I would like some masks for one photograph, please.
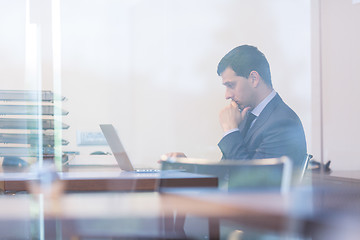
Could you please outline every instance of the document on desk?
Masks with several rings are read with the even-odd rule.
[[[69,160],[69,166],[118,166],[118,165],[115,159],[112,155],[76,155],[74,158]]]

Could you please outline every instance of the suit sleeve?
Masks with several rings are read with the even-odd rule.
[[[223,154],[222,159],[240,159],[244,160],[246,159],[250,159],[249,154],[246,148],[244,143],[244,139],[240,131],[235,131],[233,132],[228,134],[222,138],[218,145],[222,153]]]
[[[302,156],[306,154],[306,147],[302,125],[297,119],[283,119],[271,124],[265,129],[254,137],[256,139],[250,139],[251,144],[245,143],[240,131],[233,132],[225,136],[218,144],[223,154],[223,159],[246,160],[251,159],[274,158],[284,156],[288,156],[296,161]]]

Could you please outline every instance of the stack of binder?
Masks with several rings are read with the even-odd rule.
[[[55,127],[59,127],[62,129],[68,129],[69,125],[62,123],[57,123],[54,117],[56,113],[65,116],[69,113],[62,109],[58,109],[54,103],[57,101],[64,101],[65,97],[57,97],[52,91],[0,90],[0,157],[11,159],[15,159],[20,158],[27,162],[38,160],[41,155],[45,159],[54,159],[56,143],[58,142],[62,145],[66,145],[70,143],[63,139],[56,140]],[[67,158],[63,158],[64,163]]]

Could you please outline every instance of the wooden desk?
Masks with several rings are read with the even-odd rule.
[[[285,228],[288,211],[285,199],[279,195],[274,194],[234,194],[230,195],[218,193],[201,193],[163,194],[156,192],[147,192],[145,193],[86,193],[66,194],[59,199],[41,199],[27,194],[11,196],[7,195],[0,198],[0,229],[5,227],[9,230],[0,233],[8,235],[2,237],[24,238],[29,236],[36,226],[37,220],[43,218],[45,222],[45,229],[46,239],[60,234],[66,239],[75,236],[110,237],[121,237],[125,236],[138,237],[181,237],[165,227],[165,223],[173,220],[173,212],[175,208],[178,214],[190,213],[203,217],[235,218],[261,228],[265,226]],[[21,232],[13,226],[22,226]],[[264,198],[268,200],[264,206]],[[53,228],[57,223],[58,229]],[[10,233],[16,236],[9,235]]]
[[[216,177],[175,171],[165,171],[158,173],[145,173],[125,172],[113,167],[104,167],[100,168],[90,167],[76,167],[59,173],[59,178],[65,185],[65,190],[68,191],[153,191],[163,187],[217,187],[218,182]],[[5,191],[11,192],[26,191],[30,182],[37,179],[36,173],[25,171],[23,172],[0,172],[0,181],[2,181],[3,189]]]
[[[219,239],[220,235],[219,220],[229,220],[237,225],[246,232],[246,228],[262,232],[266,231],[293,236],[317,239],[340,239],[346,233],[346,239],[357,239],[360,232],[358,225],[360,221],[360,197],[353,197],[358,191],[351,189],[336,189],[321,191],[311,188],[297,189],[286,195],[282,195],[278,193],[264,192],[245,192],[223,193],[216,191],[177,190],[173,192],[165,193],[166,197],[164,203],[168,202],[169,206],[176,207],[177,214],[185,216],[189,214],[207,218],[209,219],[209,239]],[[343,196],[334,202],[329,202],[327,196],[333,198],[339,195]]]
[[[360,186],[360,171],[334,171],[330,173],[326,173],[322,175],[318,172],[307,172],[304,179],[308,182],[306,183],[311,183],[314,185],[325,185],[337,187],[342,187],[340,186],[359,188]]]
[[[235,193],[214,191],[207,191],[186,190],[182,191],[176,191],[164,194],[164,202],[169,204],[169,206],[181,206],[176,209],[177,215],[184,216],[189,214],[209,219],[209,239],[219,239],[220,235],[219,220],[230,220],[245,227],[249,227],[254,229],[267,230],[280,233],[285,232],[289,230],[289,222],[294,221],[291,210],[292,206],[291,197],[282,195],[280,193],[262,192]],[[179,226],[174,227],[179,229]]]
[[[167,234],[162,227],[162,223],[171,217],[164,215],[162,204],[161,196],[158,192],[135,193],[78,193],[66,194],[59,199],[48,199],[26,194],[14,195],[6,195],[0,197],[0,239],[74,239],[74,237],[108,238],[115,237],[145,237],[157,239],[172,235],[172,233]]]
[[[12,196],[8,195],[0,197],[0,231],[0,237],[17,239],[26,238],[33,234],[39,221],[44,221],[46,239],[54,239],[54,236],[59,235],[66,239],[76,236],[97,238],[126,237],[143,237],[159,239],[164,238],[177,238],[182,239],[183,235],[166,227],[172,224],[174,210],[181,215],[189,214],[210,219],[210,239],[219,239],[218,219],[230,219],[245,226],[249,226],[260,230],[269,229],[280,233],[288,231],[291,225],[295,220],[304,224],[307,220],[294,217],[291,213],[291,204],[290,199],[279,194],[267,193],[241,193],[227,194],[216,192],[202,192],[162,193],[154,192],[120,193],[116,192],[108,193],[78,193],[66,194],[59,199],[42,199],[26,194]]]
[[[335,229],[342,223],[336,218],[331,218],[336,221],[331,223],[324,221],[332,215],[326,214],[326,219],[310,215],[296,214],[296,208],[304,205],[300,197],[298,203],[292,194],[286,196],[274,193],[259,192],[227,193],[219,192],[186,190],[188,191],[162,193],[156,192],[144,192],[122,193],[116,192],[76,193],[66,194],[58,199],[46,199],[26,194],[10,195],[4,195],[0,197],[0,239],[23,239],[31,237],[36,238],[39,233],[36,229],[41,227],[40,223],[44,222],[45,239],[55,239],[55,236],[62,236],[64,240],[76,236],[99,238],[124,237],[143,237],[159,239],[164,238],[183,238],[166,227],[167,223],[173,221],[173,210],[182,215],[189,214],[210,219],[210,239],[219,239],[218,219],[226,219],[234,221],[240,225],[260,230],[269,230],[280,233],[287,233],[292,232],[302,234],[311,231],[316,231],[318,226],[322,228]],[[355,230],[347,225],[347,231]]]
[[[360,182],[360,171],[333,171],[327,176],[334,178],[345,179],[349,179],[356,180]]]

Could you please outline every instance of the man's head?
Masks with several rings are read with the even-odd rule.
[[[223,83],[226,87],[226,93],[225,95],[226,99],[231,99],[235,101],[241,109],[248,106],[253,108],[269,94],[272,89],[272,84],[271,79],[270,68],[267,60],[263,53],[261,52],[255,47],[247,45],[243,45],[233,49],[222,58],[218,65],[218,69],[217,71],[218,75],[222,77]]]

